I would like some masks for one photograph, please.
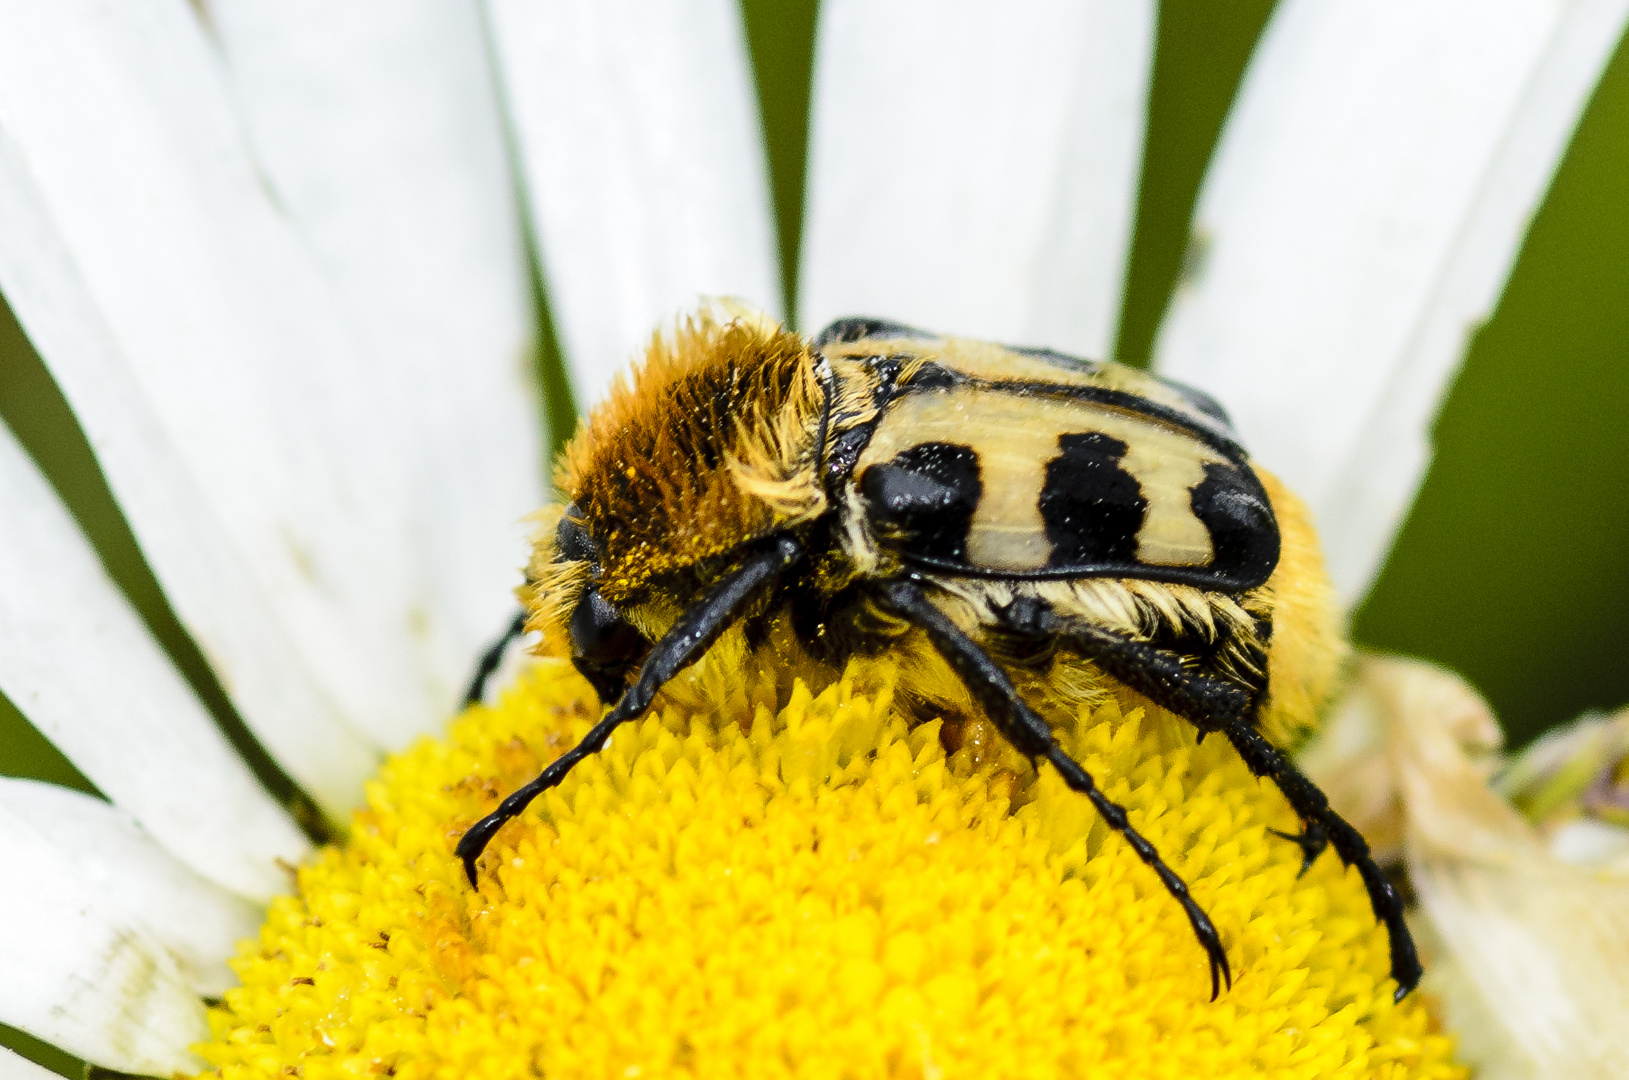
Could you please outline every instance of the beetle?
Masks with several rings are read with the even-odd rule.
[[[551,512],[529,567],[524,627],[569,644],[573,662],[610,708],[585,737],[466,832],[456,850],[474,887],[479,857],[498,829],[648,707],[660,688],[734,627],[760,643],[774,624],[788,626],[807,659],[839,669],[845,657],[894,650],[917,657],[912,695],[929,715],[961,690],[1020,753],[1051,765],[1134,850],[1181,906],[1209,962],[1213,1000],[1233,977],[1217,929],[1181,879],[1063,747],[1019,685],[1063,689],[1120,684],[1233,746],[1253,773],[1276,783],[1302,821],[1303,872],[1328,846],[1359,872],[1377,919],[1387,928],[1399,1000],[1422,975],[1399,897],[1362,839],[1267,735],[1304,715],[1333,683],[1342,648],[1306,511],[1249,460],[1221,406],[1199,391],[1114,363],[938,335],[876,318],[842,318],[808,341],[749,313],[710,307],[654,340],[632,380],[620,380],[564,454],[556,485],[571,501]]]

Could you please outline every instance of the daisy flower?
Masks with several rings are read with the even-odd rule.
[[[1459,1075],[1424,997],[1393,1003],[1380,931],[1352,877],[1328,857],[1298,878],[1287,808],[1221,749],[1127,695],[1089,703],[1060,732],[1211,904],[1241,977],[1214,1005],[1181,917],[1080,803],[997,744],[902,723],[886,663],[853,666],[834,686],[709,661],[506,835],[493,884],[468,891],[450,847],[474,819],[587,727],[595,700],[559,661],[541,657],[495,702],[455,715],[471,661],[510,616],[529,514],[547,493],[533,367],[540,281],[576,399],[589,405],[661,321],[705,295],[739,296],[808,330],[853,312],[1099,357],[1112,350],[1130,246],[1156,18],[1152,0],[994,5],[831,0],[820,10],[796,295],[785,299],[741,13],[728,1],[397,0],[0,0],[0,293],[70,406],[155,579],[269,767],[251,767],[114,583],[55,492],[8,430],[0,438],[0,689],[106,798],[23,780],[0,780],[0,1022],[106,1070],[152,1075],[696,1075]],[[1429,421],[1475,326],[1493,310],[1528,224],[1629,13],[1629,0],[1284,0],[1259,44],[1205,179],[1187,271],[1156,338],[1156,367],[1222,400],[1258,459],[1309,504],[1345,602],[1364,596],[1429,460]],[[1442,931],[1443,994],[1520,992],[1479,965],[1487,938]],[[1422,908],[1435,923],[1487,907],[1463,892]],[[1551,1006],[1584,1009],[1587,986],[1560,979]],[[34,1077],[39,1067],[0,1053],[0,1077]],[[1568,1063],[1614,1061],[1606,1035]],[[301,820],[266,785],[298,791]]]

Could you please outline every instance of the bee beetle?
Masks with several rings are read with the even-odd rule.
[[[897,649],[966,694],[1021,754],[1050,764],[1134,850],[1181,906],[1209,960],[1213,1000],[1232,976],[1217,930],[1181,879],[1061,745],[1018,685],[1089,692],[1115,681],[1234,746],[1253,774],[1274,781],[1300,819],[1305,868],[1328,846],[1360,872],[1377,919],[1388,929],[1398,998],[1416,986],[1422,972],[1398,896],[1359,835],[1266,735],[1303,721],[1332,684],[1342,648],[1305,509],[1250,464],[1222,408],[1202,393],[1121,365],[936,335],[878,319],[843,318],[809,341],[756,317],[710,308],[655,339],[631,381],[620,380],[564,454],[556,485],[571,501],[552,515],[530,566],[525,625],[569,646],[575,665],[611,707],[587,736],[471,828],[456,847],[473,886],[477,860],[497,830],[650,705],[659,689],[736,625],[757,642],[784,625],[809,659],[839,669],[847,656]],[[933,702],[935,679],[919,678],[918,697]]]

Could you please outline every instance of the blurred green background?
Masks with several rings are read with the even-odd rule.
[[[1517,744],[1585,710],[1629,704],[1629,449],[1620,430],[1629,388],[1629,59],[1621,48],[1600,86],[1533,228],[1499,309],[1479,335],[1436,423],[1437,457],[1378,585],[1354,618],[1354,635],[1363,646],[1427,657],[1461,672],[1489,698]],[[1118,348],[1121,359],[1144,363],[1180,266],[1190,215],[1207,160],[1249,55],[1273,5],[1263,0],[1166,0],[1161,7],[1141,194]],[[192,642],[169,611],[67,408],[8,311],[0,307],[0,414],[45,469],[97,546],[112,573],[234,739],[256,753]],[[743,5],[762,106],[787,282],[787,310],[793,310],[815,8],[814,0],[746,0]],[[91,790],[89,783],[0,698],[0,773],[39,777]],[[545,313],[540,361],[543,386],[554,388],[553,418],[571,416]],[[0,1040],[68,1072],[76,1063],[0,1028]],[[260,774],[286,799],[292,790],[261,755]]]

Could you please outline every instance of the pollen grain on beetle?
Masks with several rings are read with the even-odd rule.
[[[258,1077],[659,1077],[1326,1077],[1461,1078],[1420,994],[1394,1004],[1386,931],[1375,924],[1359,877],[1328,855],[1298,878],[1300,849],[1268,833],[1296,826],[1281,794],[1254,779],[1220,738],[1197,745],[1186,722],[1116,697],[1061,721],[1060,736],[1204,900],[1236,964],[1233,988],[1211,1003],[1205,959],[1180,911],[1140,861],[1050,769],[1037,773],[999,741],[932,722],[908,729],[886,665],[857,663],[824,691],[724,682],[707,663],[496,836],[481,863],[480,892],[468,889],[453,849],[462,831],[587,732],[594,696],[565,661],[544,658],[493,708],[471,707],[443,741],[424,740],[391,761],[373,784],[348,841],[299,871],[299,895],[276,901],[258,940],[246,943],[235,965],[242,981],[212,1013],[213,1041],[198,1050],[224,1080]]]

